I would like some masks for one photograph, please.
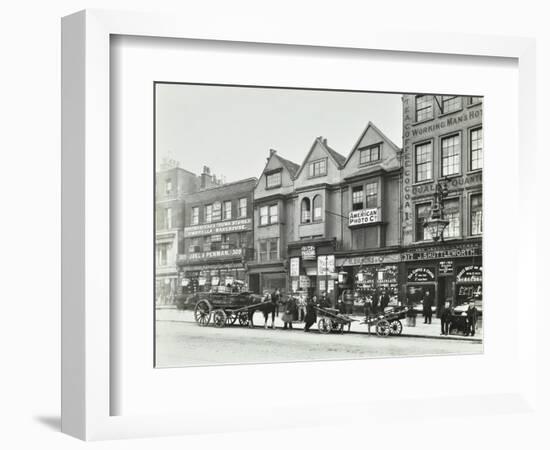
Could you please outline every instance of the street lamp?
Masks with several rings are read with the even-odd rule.
[[[449,225],[449,221],[444,219],[443,214],[443,200],[448,194],[448,180],[446,178],[437,183],[435,196],[433,209],[432,207],[430,218],[424,222],[423,226],[428,229],[428,231],[432,237],[432,239],[436,242],[444,240],[443,236],[445,228]]]

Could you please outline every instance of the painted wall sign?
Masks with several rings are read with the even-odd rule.
[[[374,256],[362,256],[343,258],[336,258],[336,264],[338,267],[345,266],[351,266],[370,265],[386,263],[396,263],[401,260],[399,254],[395,253],[395,254],[380,255]]]
[[[300,268],[300,259],[297,257],[292,257],[294,258],[290,258],[290,275],[291,277],[295,277],[299,276]]]
[[[427,260],[460,257],[467,257],[480,256],[482,255],[481,244],[477,243],[473,244],[466,244],[449,247],[444,247],[438,246],[415,249],[402,253],[401,257],[403,262],[404,261]]]
[[[438,269],[438,273],[441,277],[442,276],[452,275],[454,270],[454,265],[452,260],[442,260],[444,261],[439,261]]]
[[[472,265],[461,268],[457,275],[457,282],[482,282],[482,266]]]
[[[375,223],[379,221],[379,212],[378,208],[372,208],[370,209],[366,209],[351,211],[348,218],[348,226],[352,227],[353,226],[363,225],[366,224]]]
[[[316,250],[315,246],[302,246],[301,249],[302,259],[307,260],[315,260],[316,258]]]
[[[187,262],[200,261],[204,260],[213,259],[233,258],[241,256],[243,253],[243,249],[239,248],[235,249],[221,250],[216,251],[200,252],[186,254],[182,254],[178,255],[178,261]]]
[[[246,231],[252,230],[252,218],[247,218],[241,219],[205,224],[184,227],[184,238],[192,237],[226,233]]]
[[[431,282],[435,281],[435,275],[434,270],[430,268],[421,267],[419,268],[409,269],[407,279],[410,282]]]

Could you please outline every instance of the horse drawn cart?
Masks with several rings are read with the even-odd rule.
[[[406,318],[410,308],[406,306],[397,306],[395,307],[386,308],[383,313],[370,315],[366,317],[362,324],[367,324],[369,335],[371,331],[371,327],[374,326],[378,336],[386,337],[390,335],[400,335],[403,329],[403,325],[401,321]]]
[[[251,314],[262,306],[261,296],[245,292],[234,293],[224,292],[210,292],[206,293],[200,293],[194,309],[194,316],[195,320],[199,326],[206,326],[211,323],[217,327],[222,327],[235,324],[238,320],[239,325],[244,326],[248,326],[251,319]]]
[[[327,308],[315,306],[315,309],[319,318],[317,324],[319,332],[325,334],[332,332],[337,332],[344,333],[344,327],[347,325],[349,332],[352,322],[356,320],[344,314],[340,313],[338,309],[332,308]]]

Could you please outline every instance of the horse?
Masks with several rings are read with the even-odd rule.
[[[264,328],[267,329],[268,327],[268,318],[271,313],[271,328],[274,329],[274,323],[275,313],[278,307],[277,303],[271,301],[271,297],[266,296],[262,298],[262,302],[256,305],[255,307],[248,310],[248,323],[249,327],[253,327],[253,316],[256,311],[261,311],[264,317]]]

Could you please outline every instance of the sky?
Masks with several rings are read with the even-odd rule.
[[[259,177],[265,165],[270,149],[275,149],[281,156],[298,164],[302,163],[317,136],[327,137],[328,145],[346,157],[370,120],[397,145],[401,147],[402,125],[401,94],[325,91],[169,84],[156,84],[156,153],[157,166],[165,157],[179,161],[179,166],[200,175],[203,166],[209,166],[213,174],[224,176],[226,181],[230,182],[249,177]]]

